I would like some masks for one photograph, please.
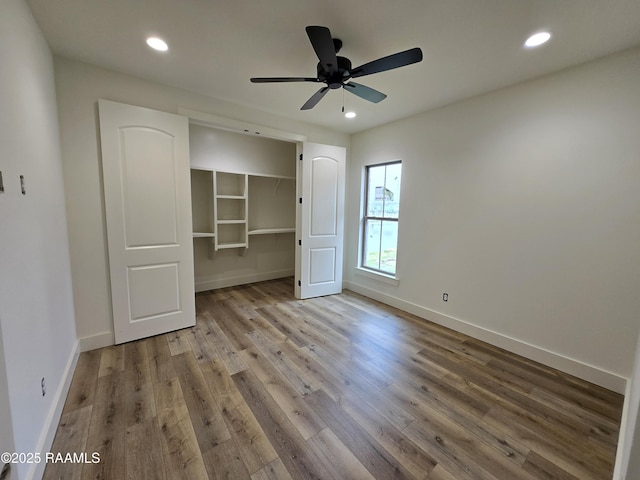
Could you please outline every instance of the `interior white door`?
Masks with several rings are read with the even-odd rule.
[[[99,107],[103,175],[112,301],[116,344],[122,343],[195,325],[195,309],[188,127],[187,117],[101,100]]]
[[[345,176],[346,148],[310,143],[303,143],[302,160],[298,162],[298,182],[302,188],[299,198],[299,257],[296,266],[296,281],[295,294],[297,298],[307,298],[340,293],[342,289]]]

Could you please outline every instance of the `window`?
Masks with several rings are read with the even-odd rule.
[[[363,229],[361,267],[386,274],[395,275],[396,271],[399,207],[400,201],[401,169],[401,161],[382,164],[367,166],[365,174],[365,203]]]

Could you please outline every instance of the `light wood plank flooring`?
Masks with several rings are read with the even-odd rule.
[[[99,452],[100,463],[60,463],[47,465],[44,479],[190,479],[229,479],[276,480],[299,479],[372,479],[491,480],[532,479],[591,480],[611,478],[623,400],[622,396],[544,366],[347,291],[340,295],[302,301],[294,299],[292,278],[197,294],[197,326],[156,337],[81,354],[51,451],[64,453]]]

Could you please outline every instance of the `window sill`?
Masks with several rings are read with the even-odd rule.
[[[360,276],[364,277],[384,283],[395,286],[399,286],[399,279],[395,276],[390,275],[365,269],[361,267],[356,267],[355,273]]]

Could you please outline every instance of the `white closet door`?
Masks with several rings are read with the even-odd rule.
[[[99,108],[104,188],[115,339],[118,344],[195,325],[194,282],[188,132],[188,118],[176,115],[100,100]]]
[[[296,285],[295,293],[298,298],[307,298],[340,293],[342,289],[342,277],[344,230],[344,203],[346,148],[310,143],[303,143],[303,160],[298,163],[300,170],[298,178],[302,185],[300,212],[300,234],[299,259],[296,277],[300,280]]]

